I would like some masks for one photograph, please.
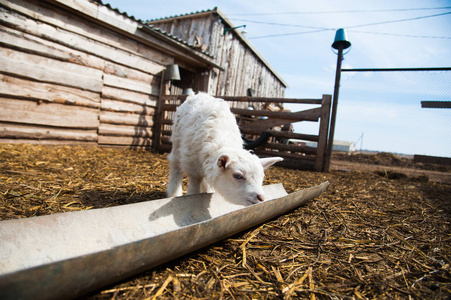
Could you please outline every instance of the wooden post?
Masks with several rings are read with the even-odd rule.
[[[164,113],[163,108],[166,87],[165,88],[164,77],[165,77],[164,73],[164,69],[161,73],[160,89],[159,93],[159,97],[157,103],[157,109],[156,107],[154,126],[153,132],[154,138],[153,145],[153,149],[156,153],[160,151],[161,137],[163,113]]]
[[[330,163],[333,147],[335,127],[336,118],[338,102],[339,90],[341,74],[341,69],[343,57],[343,44],[338,44],[338,53],[336,73],[334,90],[332,107],[331,118],[330,130],[329,134],[328,141],[326,156],[326,165],[324,169],[329,170]]]
[[[330,115],[331,99],[331,95],[323,95],[320,116],[319,137],[317,145],[316,159],[315,162],[315,171],[321,172],[324,171],[328,172],[330,157],[326,156],[326,149],[327,145]]]

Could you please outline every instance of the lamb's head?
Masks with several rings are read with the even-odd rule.
[[[215,175],[214,186],[215,190],[221,194],[225,198],[229,201],[238,204],[250,205],[264,201],[264,195],[262,187],[264,176],[264,170],[268,168],[275,163],[284,160],[280,157],[264,158],[260,159],[255,155],[243,149],[235,149],[227,148],[218,155]]]

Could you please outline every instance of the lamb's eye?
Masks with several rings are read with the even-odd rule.
[[[240,180],[244,178],[242,175],[237,173],[238,174],[235,174],[233,175],[235,179],[236,179]]]

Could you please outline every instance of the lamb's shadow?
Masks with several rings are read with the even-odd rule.
[[[176,197],[171,199],[165,204],[154,211],[149,212],[149,221],[155,221],[160,218],[167,216],[172,215],[174,222],[177,226],[182,227],[190,225],[211,219],[209,209],[213,194],[206,194],[201,194],[184,197]],[[136,203],[148,201],[153,201],[166,198],[165,192],[157,191],[152,191],[145,193],[135,193],[127,191],[120,192],[114,191],[107,191],[94,189],[92,190],[85,190],[80,193],[79,197],[79,201],[88,207],[95,208],[102,208]]]
[[[92,208],[102,208],[123,205],[155,200],[161,199],[166,197],[165,192],[161,191],[151,191],[143,193],[137,193],[129,191],[116,191],[97,189],[82,190],[78,196],[79,201],[86,206]]]
[[[200,194],[183,197],[176,197],[150,214],[149,221],[154,221],[165,216],[172,215],[175,223],[177,226],[182,227],[201,222],[212,218],[209,209],[213,194],[205,194]]]

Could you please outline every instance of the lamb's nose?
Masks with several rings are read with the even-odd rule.
[[[256,196],[258,200],[258,201],[263,202],[264,200],[264,199],[263,195],[257,194],[257,196]]]

